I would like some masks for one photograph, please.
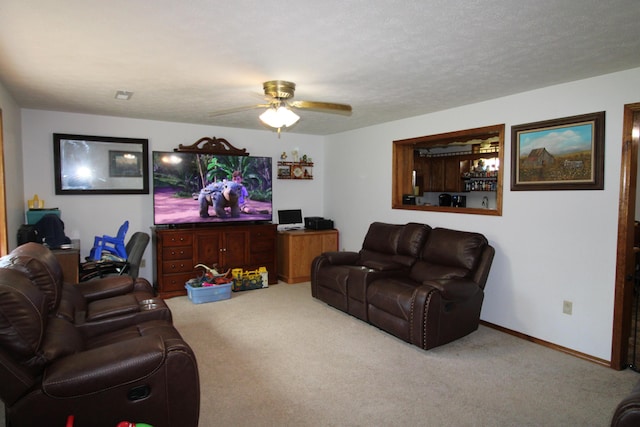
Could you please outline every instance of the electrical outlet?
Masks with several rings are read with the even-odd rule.
[[[570,301],[565,300],[564,302],[563,300],[563,313],[565,314],[572,315],[572,302]]]
[[[143,258],[140,263],[140,267],[143,268],[146,266],[146,259]]]

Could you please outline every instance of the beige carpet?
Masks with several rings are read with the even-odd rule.
[[[485,327],[454,343],[428,351],[423,351],[310,297],[310,284],[289,285],[282,283],[265,289],[235,293],[230,300],[194,305],[185,297],[168,299],[176,326],[195,351],[198,360],[201,384],[201,426],[596,426],[607,426],[616,404],[640,378],[640,374],[630,370],[616,371],[531,343]]]
[[[616,404],[640,378],[639,374],[630,370],[616,371],[484,327],[457,342],[428,351],[423,351],[312,298],[309,284],[288,285],[281,283],[265,289],[236,293],[229,300],[197,305],[182,297],[168,300],[177,327],[196,352],[201,378],[201,426],[582,426],[607,426]]]

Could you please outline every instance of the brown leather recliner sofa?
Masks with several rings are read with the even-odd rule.
[[[635,427],[640,425],[640,382],[638,382],[633,389],[617,406],[611,421],[611,427]]]
[[[161,299],[155,298],[150,284],[144,279],[135,279],[125,276],[101,279],[76,286],[64,284],[57,259],[43,245],[25,244],[0,259],[0,397],[5,405],[6,426],[11,427],[42,425],[65,425],[68,416],[74,415],[74,426],[116,426],[120,421],[144,422],[156,426],[197,426],[199,415],[199,377],[194,353],[172,324],[170,311]],[[153,298],[153,304],[142,303]]]
[[[98,278],[73,285],[65,282],[60,264],[54,254],[45,246],[31,242],[20,246],[12,251],[7,256],[0,258],[0,268],[14,268],[25,272],[36,286],[47,295],[50,307],[57,317],[65,318],[79,328],[83,335],[90,336],[111,331],[126,326],[150,320],[163,320],[172,321],[171,312],[163,300],[155,297],[155,292],[151,284],[144,278],[133,278],[127,275]],[[152,301],[153,307],[146,303]]]
[[[360,252],[326,252],[315,258],[311,267],[311,288],[312,296],[425,350],[445,344],[475,331],[478,327],[485,286],[495,251],[482,234],[441,228],[432,228],[426,224],[410,223],[402,225],[375,222],[370,225]]]

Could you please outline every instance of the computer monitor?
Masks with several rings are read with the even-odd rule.
[[[303,228],[304,224],[301,209],[292,209],[288,210],[278,210],[278,221],[279,225],[286,229]]]

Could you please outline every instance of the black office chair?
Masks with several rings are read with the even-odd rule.
[[[125,273],[133,277],[134,279],[138,277],[140,265],[143,255],[150,240],[149,234],[142,232],[135,232],[127,243],[126,250],[128,255],[127,260],[127,265],[123,274]]]
[[[80,264],[80,275],[79,280],[82,282],[98,277],[102,277],[110,275],[121,275],[126,274],[134,278],[138,278],[141,260],[143,255],[150,240],[149,234],[142,232],[135,232],[131,237],[125,247],[127,255],[126,261],[112,260],[88,261],[84,263]]]

